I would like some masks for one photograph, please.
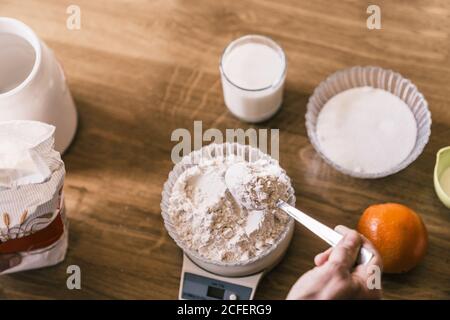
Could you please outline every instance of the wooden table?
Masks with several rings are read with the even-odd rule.
[[[354,227],[364,209],[371,204],[390,201],[404,203],[420,213],[429,230],[430,246],[424,262],[408,274],[383,277],[386,298],[450,298],[450,212],[437,199],[431,182],[436,150],[450,144],[450,3],[444,0],[378,1],[382,11],[382,30],[368,30],[366,24],[368,3],[364,1],[310,1],[288,0],[222,1],[199,0],[121,1],[1,0],[0,14],[17,18],[30,25],[55,52],[65,69],[70,87],[78,108],[80,123],[77,136],[64,158],[67,170],[65,189],[70,226],[70,245],[66,260],[55,267],[2,277],[0,284],[0,298],[111,298],[176,299],[178,293],[182,254],[165,230],[160,214],[161,189],[171,168],[172,131],[178,128],[193,129],[193,120],[203,120],[203,129],[212,128],[280,128],[280,161],[292,179],[300,206],[328,225],[344,224]],[[340,174],[324,163],[307,140],[304,119],[307,99],[319,82],[335,71],[355,65],[375,65],[396,70],[413,81],[427,98],[433,117],[432,136],[423,154],[409,167],[396,175],[378,180],[358,180]],[[287,54],[289,65],[284,105],[281,111],[268,122],[254,126],[239,121],[228,112],[223,102],[218,63],[223,48],[234,38],[251,33],[265,34],[281,44]],[[256,297],[282,299],[299,276],[312,267],[314,255],[328,246],[302,227],[296,226],[294,238],[285,258],[261,283]],[[82,272],[82,291],[66,289],[67,267],[73,264],[79,265]],[[74,2],[81,7],[81,30],[66,29],[66,7]]]

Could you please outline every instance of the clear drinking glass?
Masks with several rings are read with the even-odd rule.
[[[241,120],[254,123],[263,121],[268,119],[278,111],[282,104],[284,84],[287,71],[287,64],[285,54],[282,48],[274,41],[267,37],[259,35],[247,35],[233,41],[225,48],[220,61],[220,71],[225,104],[232,113]],[[277,61],[267,61],[267,63],[280,63],[279,73],[270,85],[259,88],[245,88],[236,84],[235,82],[226,71],[224,64],[229,55],[240,46],[250,43],[261,44],[274,50],[281,62]]]

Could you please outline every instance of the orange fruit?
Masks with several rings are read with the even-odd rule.
[[[382,257],[384,268],[384,272],[391,273],[401,273],[409,271],[413,268],[424,258],[428,244],[428,237],[426,228],[419,215],[409,208],[403,205],[395,203],[388,203],[384,204],[372,205],[365,210],[360,219],[357,227],[358,231],[371,241]]]

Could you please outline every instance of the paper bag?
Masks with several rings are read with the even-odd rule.
[[[18,254],[22,257],[20,264],[4,271],[0,274],[10,273],[49,266],[59,263],[64,259],[68,242],[68,226],[65,214],[63,187],[65,172],[64,164],[59,153],[54,150],[54,127],[40,122],[32,121],[9,121],[0,123],[0,254]]]

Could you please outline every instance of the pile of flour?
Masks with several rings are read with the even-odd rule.
[[[240,158],[228,156],[202,160],[196,165],[182,173],[174,184],[169,202],[168,214],[179,237],[188,248],[195,251],[208,260],[228,262],[234,262],[245,261],[262,253],[273,245],[286,227],[289,220],[288,216],[273,205],[273,199],[281,199],[286,200],[289,181],[284,171],[278,167],[275,171],[273,162],[263,159],[257,161],[250,164],[252,174],[246,178],[246,182],[241,194],[253,201],[264,204],[265,209],[247,210],[236,201],[227,188],[224,177],[228,167],[236,163],[246,161]]]

